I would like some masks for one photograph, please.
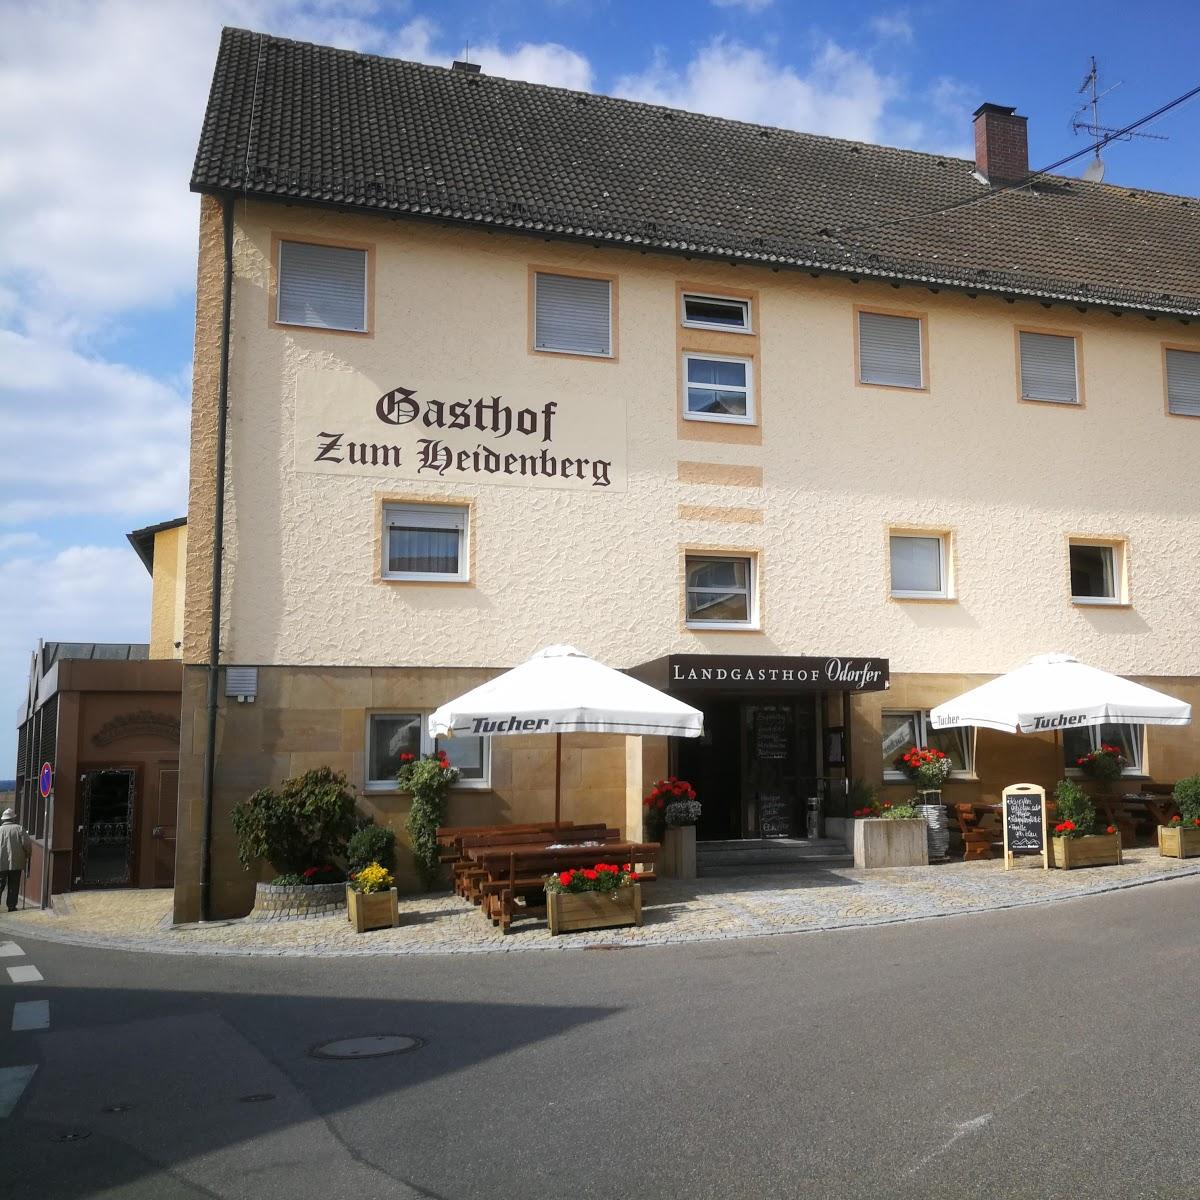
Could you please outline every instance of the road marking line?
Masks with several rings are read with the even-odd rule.
[[[0,942],[0,957],[11,957],[24,956],[24,952],[22,948],[15,943],[10,941]]]
[[[0,1118],[6,1118],[11,1114],[37,1069],[36,1065],[29,1065],[0,1068]]]
[[[19,966],[6,968],[10,980],[14,983],[43,981],[43,976],[36,966],[30,965]]]
[[[18,1002],[14,1004],[11,1028],[13,1032],[49,1028],[50,1021],[49,1000],[36,1000],[34,1001]]]

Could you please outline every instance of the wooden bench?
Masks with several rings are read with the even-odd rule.
[[[569,869],[582,869],[603,861],[647,865],[647,869],[639,871],[639,881],[652,882],[656,877],[653,869],[660,850],[659,844],[614,841],[603,847],[565,847],[553,849],[496,848],[477,851],[486,874],[480,885],[481,905],[484,916],[506,933],[514,918],[527,915],[545,917],[544,880],[549,875]],[[523,896],[525,903],[517,903]]]
[[[552,831],[558,828],[573,828],[573,821],[547,822],[540,822],[503,825],[497,824],[461,827],[439,827],[436,831],[436,840],[439,847],[439,862],[454,862],[462,857],[462,838],[467,837],[494,834]]]
[[[952,806],[952,813],[957,822],[964,845],[963,861],[993,858],[1001,847],[1002,837],[1002,826],[999,816],[991,806],[979,806],[968,803],[959,803]]]
[[[524,832],[502,832],[464,836],[461,840],[462,857],[452,865],[454,892],[478,905],[480,898],[478,884],[485,873],[478,860],[476,851],[499,846],[507,848],[516,846],[540,849],[552,843],[609,842],[621,839],[620,831],[600,824]]]

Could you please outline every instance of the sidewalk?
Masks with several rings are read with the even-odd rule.
[[[662,880],[644,887],[645,923],[641,928],[594,931],[551,938],[543,922],[520,921],[507,936],[490,926],[470,904],[446,893],[400,898],[401,927],[357,936],[343,916],[286,922],[232,922],[172,927],[170,890],[79,891],[55,899],[55,911],[30,910],[0,917],[0,932],[73,944],[168,954],[312,956],[443,954],[563,949],[599,946],[651,946],[869,926],[1046,903],[1156,882],[1200,875],[1200,860],[1163,859],[1154,848],[1128,850],[1120,867],[1043,871],[1028,858],[1007,874],[998,860],[903,869],[863,871],[848,867],[805,868],[776,873],[702,879],[690,884]]]

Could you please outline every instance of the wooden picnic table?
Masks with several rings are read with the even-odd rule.
[[[601,824],[533,831],[505,830],[487,834],[474,834],[460,838],[460,858],[452,864],[454,891],[476,904],[480,903],[479,885],[485,874],[473,852],[496,846],[512,849],[518,847],[538,849],[557,842],[571,844],[581,842],[608,842],[621,839],[620,831]]]
[[[650,864],[650,870],[639,871],[640,880],[648,882],[655,878],[653,867],[660,851],[660,844],[613,840],[594,845],[583,844],[535,846],[519,844],[470,847],[465,850],[483,871],[478,883],[481,912],[506,933],[513,919],[520,915],[545,916],[545,904],[537,902],[546,876],[567,870],[590,867],[599,862]]]

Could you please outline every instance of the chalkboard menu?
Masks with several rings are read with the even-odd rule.
[[[784,838],[791,834],[791,804],[787,797],[775,794],[760,793],[758,797],[759,823],[759,835],[764,838]]]
[[[1003,845],[1006,870],[1011,866],[1013,855],[1017,853],[1029,853],[1040,854],[1047,866],[1045,802],[1045,790],[1035,785],[1019,784],[1005,789],[1003,795]]]
[[[781,708],[768,708],[760,707],[754,710],[754,756],[759,760],[784,760],[789,758],[791,750],[788,734],[789,711]]]

